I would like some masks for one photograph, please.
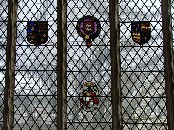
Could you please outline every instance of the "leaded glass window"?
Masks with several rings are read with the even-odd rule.
[[[6,61],[6,52],[7,30],[7,19],[8,7],[7,7],[8,5],[7,0],[1,0],[0,3],[0,28],[1,26],[0,31],[0,129],[2,129],[3,119],[3,115],[4,103],[3,105],[4,98],[4,94],[5,80],[6,64],[5,65]]]
[[[110,36],[109,11],[109,0],[96,0],[98,1],[90,0],[75,0],[73,1],[68,1],[67,12],[67,40],[68,38],[67,47],[67,66],[68,64],[67,71],[67,112],[68,116],[67,123],[68,130],[80,130],[84,129],[89,130],[95,129],[96,130],[101,130],[103,129],[108,130],[112,129],[112,121],[111,114],[112,116],[111,103],[111,95],[110,90],[111,86],[110,73],[111,75],[110,54],[110,44],[109,40]],[[101,31],[98,37],[92,42],[92,46],[88,48],[83,38],[79,36],[75,28],[79,19],[88,15],[93,16],[98,19],[101,25]],[[99,92],[98,97],[99,101],[98,109],[88,113],[85,109],[80,107],[80,98],[84,98],[80,94],[83,84],[88,81],[93,82],[97,85]]]
[[[45,130],[56,130],[56,116],[57,116],[56,112],[57,96],[56,98],[57,88],[56,86],[57,82],[56,70],[57,62],[56,57],[57,53],[56,44],[57,40],[56,35],[57,25],[56,20],[57,16],[56,7],[57,5],[56,0],[30,0],[28,1],[22,0],[18,2],[17,32],[16,55],[15,78],[15,84],[14,107],[15,111],[14,116],[15,117],[14,122],[14,129],[17,130],[21,129],[22,130],[27,130],[29,129],[36,130],[40,129]],[[27,39],[27,21],[48,21],[48,39],[46,43],[39,45],[31,44]]]
[[[124,1],[120,0],[120,6],[119,10],[120,16],[120,36],[121,70],[121,77],[122,99],[122,104],[123,126],[123,130],[147,130],[151,129],[166,130],[167,128],[167,118],[166,120],[167,113],[165,104],[166,100],[165,87],[164,72],[164,68],[163,61],[164,63],[163,51],[163,47],[162,22],[161,5],[160,0],[128,0]],[[146,44],[140,45],[134,42],[131,37],[131,21],[150,21],[151,27],[151,39]]]
[[[169,0],[68,0],[64,1],[54,0],[0,0],[0,102],[0,129],[7,130],[60,130],[64,129],[73,130],[116,130],[120,129],[127,130],[167,130],[165,129],[173,130],[173,118],[168,116],[173,113],[173,97],[171,90],[173,91],[171,78],[172,74],[166,71],[173,69],[171,64],[172,60],[170,50],[167,45],[171,41],[163,40],[168,38],[164,32],[171,33],[171,29],[162,24],[171,22],[167,21],[169,16],[163,16],[171,11],[166,9],[165,2],[170,3]],[[134,33],[137,29],[132,27],[139,27],[142,26],[146,33],[140,30]],[[173,1],[171,1],[172,14],[173,19]]]

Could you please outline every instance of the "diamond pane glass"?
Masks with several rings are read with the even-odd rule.
[[[67,11],[67,41],[68,39],[67,46],[67,103],[67,112],[68,116],[67,123],[67,129],[70,130],[112,130],[112,121],[111,114],[112,116],[111,103],[111,95],[110,91],[111,87],[111,80],[110,49],[110,44],[109,40],[110,36],[109,11],[109,0],[68,0]],[[92,41],[92,46],[88,48],[83,38],[79,36],[76,29],[77,21],[81,18],[87,15],[91,15],[98,19],[101,25],[101,31],[98,37]],[[99,91],[97,97],[99,100],[98,108],[93,111],[87,111],[81,107],[80,100],[84,96],[81,96],[81,89],[83,86],[83,84],[88,81],[92,82],[96,84]]]
[[[164,64],[163,66],[164,59],[163,54],[162,27],[161,0],[119,0],[120,28],[120,46],[121,68],[121,77],[122,99],[122,104],[123,126],[123,130],[152,130],[150,129],[167,130],[167,118],[166,120],[167,113],[165,104],[166,102],[166,96],[164,91],[165,87],[164,74]],[[137,44],[132,40],[131,33],[131,21],[150,21],[151,27],[151,39],[146,43],[142,45]]]
[[[56,70],[57,66],[57,51],[56,44],[57,40],[56,33],[57,25],[56,21],[57,17],[57,10],[56,12],[57,0],[30,0],[26,1],[24,0],[20,0],[18,4],[17,31],[16,57],[15,76],[15,86],[14,107],[15,111],[14,116],[14,130],[30,130],[28,129],[37,130],[57,130],[56,125],[56,120],[57,114],[56,116],[57,92],[57,86],[56,88],[57,80]],[[27,21],[48,21],[48,41],[44,44],[38,46],[31,44],[27,41]]]
[[[2,129],[3,121],[3,117],[4,103],[3,105],[4,98],[4,94],[5,80],[5,71],[1,70],[0,71],[0,129]]]
[[[3,114],[4,104],[3,106],[4,94],[5,80],[6,64],[5,66],[6,60],[6,47],[7,41],[6,43],[7,39],[7,21],[8,5],[8,1],[6,0],[0,0],[0,129],[2,129],[3,121]]]

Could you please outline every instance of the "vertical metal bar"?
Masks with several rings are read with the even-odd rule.
[[[121,130],[122,128],[122,124],[121,103],[121,93],[120,76],[120,57],[119,46],[120,42],[119,41],[120,37],[119,20],[119,0],[110,0],[109,2],[110,26],[110,37],[111,61],[111,88],[112,106],[112,130]]]
[[[66,130],[67,128],[67,120],[66,116],[67,110],[66,104],[67,106],[66,95],[66,89],[67,85],[66,76],[67,60],[66,56],[67,46],[67,31],[66,33],[67,25],[67,18],[66,20],[67,9],[66,0],[57,0],[57,53],[58,51],[57,58],[57,127],[58,125],[57,130]]]
[[[172,69],[172,63],[174,63],[173,61],[172,50],[172,43],[173,45],[172,39],[173,41],[172,34],[172,27],[171,10],[171,0],[162,0],[161,7],[162,5],[162,22],[163,40],[164,58],[164,64],[165,80],[165,84],[166,100],[167,114],[168,130],[174,130],[174,94],[174,84],[172,80],[172,74],[173,76]]]
[[[4,103],[3,120],[3,130],[11,130],[13,129],[14,111],[14,106],[13,108],[14,100],[14,94],[15,76],[15,59],[16,55],[15,55],[16,37],[16,29],[17,11],[17,0],[8,0],[8,16],[7,33],[7,39],[6,56],[6,67],[5,82],[4,99]]]

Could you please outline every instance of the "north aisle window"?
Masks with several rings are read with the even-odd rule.
[[[128,0],[124,1],[120,0],[119,6],[120,20],[120,36],[121,70],[121,77],[122,99],[122,104],[123,126],[123,130],[147,130],[151,129],[166,130],[167,128],[167,113],[165,104],[166,102],[165,86],[164,73],[164,69],[163,42],[162,27],[162,23],[161,2],[158,0]],[[150,21],[151,31],[151,37],[147,44],[140,45],[132,40],[131,33],[131,22],[135,21]]]
[[[173,99],[172,63],[171,48],[167,46],[171,43],[173,39],[168,17],[173,16],[173,0],[171,1],[172,15],[166,4],[171,0],[17,0],[0,0],[0,129],[7,130],[102,130],[174,130]],[[141,32],[138,28],[142,26],[148,32],[140,36]],[[131,38],[134,34],[134,39]],[[169,38],[172,38],[171,42]]]
[[[110,36],[109,11],[109,1],[107,0],[75,0],[69,0],[67,8],[67,40],[68,38],[67,47],[67,61],[68,65],[67,70],[67,115],[68,113],[67,128],[69,130],[80,130],[84,129],[89,130],[95,129],[96,130],[101,130],[103,129],[108,130],[112,130],[112,121],[111,114],[112,116],[111,103],[111,95],[110,91],[111,85],[111,80],[110,76],[111,72],[110,57],[110,44],[109,40]],[[91,47],[88,48],[84,39],[78,35],[76,28],[77,22],[79,19],[88,15],[89,15],[98,19],[101,25],[101,31],[98,38],[93,41]],[[90,104],[94,104],[93,103],[92,99],[86,99],[89,97],[82,97],[85,95],[84,82],[91,82],[95,83],[98,90],[98,94],[96,99],[99,99],[98,107],[94,110],[90,112],[87,110],[89,106],[85,106],[80,100],[90,102]],[[84,105],[84,107],[81,106]]]
[[[18,4],[17,21],[17,30],[16,53],[15,80],[14,106],[14,130],[20,130],[18,129],[27,130],[31,129],[36,130],[40,129],[45,130],[56,130],[56,116],[57,118],[56,109],[57,99],[56,95],[57,91],[57,79],[56,72],[57,62],[56,58],[57,52],[56,45],[57,39],[56,34],[57,26],[56,22],[57,14],[56,9],[57,5],[56,0],[30,0],[26,1],[24,0],[20,0]],[[48,39],[45,44],[38,45],[32,44],[32,40],[36,40],[33,38],[28,38],[30,34],[28,32],[30,31],[27,24],[31,24],[28,22],[32,20],[35,25],[36,23],[35,21],[44,21],[49,24],[44,28],[48,29]],[[47,29],[44,34],[47,35]],[[38,26],[38,29],[43,29]],[[36,29],[37,30],[34,26],[32,30]],[[34,33],[37,34],[40,31]],[[44,24],[43,23],[37,23],[39,24]],[[33,37],[35,36],[32,32]],[[38,40],[37,42],[42,42]]]
[[[3,112],[4,106],[3,102],[4,100],[4,96],[5,80],[6,64],[6,49],[7,41],[6,43],[7,39],[7,18],[8,8],[8,4],[7,0],[1,0],[0,3],[0,15],[1,13],[0,18],[0,129],[2,129],[3,123]]]

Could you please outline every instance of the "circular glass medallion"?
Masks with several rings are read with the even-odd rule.
[[[91,40],[93,40],[97,37],[99,36],[101,29],[101,25],[98,19],[93,16],[87,15],[88,16],[84,16],[78,20],[77,24],[76,29],[79,35],[86,41],[86,45],[88,48],[91,47],[92,43],[91,44]]]
[[[80,104],[82,109],[88,112],[91,111],[93,111],[97,109],[99,102],[99,100],[97,96],[98,96],[98,89],[95,83],[91,82],[85,82],[83,85],[82,90],[81,88],[80,99]]]

